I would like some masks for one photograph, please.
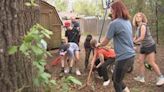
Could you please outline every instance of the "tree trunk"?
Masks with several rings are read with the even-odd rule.
[[[19,52],[13,55],[9,55],[7,49],[11,46],[20,44],[22,40],[22,38],[29,30],[31,26],[39,21],[39,8],[37,7],[29,7],[25,6],[25,2],[29,1],[31,0],[0,0],[0,92],[41,92],[37,89],[39,88],[34,87],[33,82],[34,72],[31,59],[29,60]],[[38,0],[34,0],[38,3],[40,1]]]

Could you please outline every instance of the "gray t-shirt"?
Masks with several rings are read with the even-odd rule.
[[[132,48],[134,47],[132,33],[132,28],[131,24],[129,20],[125,20],[120,18],[118,18],[114,20],[109,24],[109,28],[106,36],[110,41],[113,37],[114,47],[114,49],[116,53],[116,61],[118,61],[130,58],[130,57],[135,56],[135,50]]]
[[[141,32],[141,26],[144,25],[146,26],[146,31],[144,39],[141,41],[141,47],[149,47],[155,44],[155,42],[150,32],[150,31],[149,27],[145,24],[141,24],[138,28],[137,26],[136,36],[137,38],[140,37],[141,33],[140,30]]]
[[[77,44],[73,42],[69,42],[68,44],[70,45],[68,49],[67,50],[67,56],[68,54],[70,58],[74,58],[75,57],[74,53],[75,55],[75,51],[80,51],[80,50]]]

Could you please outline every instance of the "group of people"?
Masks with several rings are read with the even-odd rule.
[[[79,43],[81,34],[80,31],[80,27],[79,23],[73,15],[71,18],[71,23],[69,22],[65,22],[65,29],[66,27],[65,35],[65,39],[63,39],[62,43],[59,49],[60,52],[59,52],[62,57],[61,60],[61,68],[62,66],[61,72],[66,73],[72,73],[73,64],[74,65],[76,65],[76,73],[77,75],[81,75],[81,72],[79,70],[78,65],[80,57],[79,52],[80,52]],[[65,65],[66,61],[69,67],[66,69],[65,70]]]
[[[133,44],[138,44],[139,46],[139,56],[137,59],[139,63],[138,71],[139,70],[140,71],[137,77],[133,79],[140,82],[145,82],[144,72],[145,72],[144,62],[146,58],[147,60],[145,61],[151,65],[153,69],[156,73],[158,77],[157,76],[158,79],[156,83],[157,86],[160,86],[164,84],[164,76],[161,72],[157,64],[155,59],[156,47],[155,42],[152,37],[149,29],[146,16],[141,12],[135,14],[134,18],[133,16],[133,21],[131,25],[130,19],[130,15],[129,12],[127,8],[122,1],[123,0],[117,0],[111,4],[110,9],[110,10],[112,14],[112,21],[110,22],[108,30],[103,40],[99,43],[94,39],[91,37],[89,45],[90,44],[91,50],[93,50],[93,57],[91,63],[95,65],[96,66],[94,68],[98,71],[99,77],[103,77],[104,83],[102,85],[107,86],[110,82],[107,71],[107,66],[114,62],[115,62],[115,66],[112,78],[114,86],[116,92],[130,92],[129,88],[127,87],[123,81],[125,76],[125,75],[130,67],[133,67],[134,62],[136,54],[136,49]],[[79,46],[79,38],[76,38],[77,41],[70,41],[68,37],[68,43],[66,40],[61,47],[60,53],[63,57],[62,62],[62,72],[64,72],[64,62],[68,61],[67,60],[66,58],[71,57],[71,59],[69,59],[70,65],[69,73],[70,72],[71,74],[71,70],[73,66],[73,63],[79,63],[79,52],[80,50],[78,44]],[[107,45],[111,39],[113,39],[114,47],[114,49],[108,49],[102,48]],[[136,29],[134,38],[133,35],[132,28],[132,24],[135,28]],[[76,73],[77,75],[81,75],[79,69],[76,69]],[[68,36],[68,33],[66,32],[65,36]],[[85,67],[87,67],[87,63],[86,61]],[[66,57],[66,53],[68,57]],[[75,29],[78,30],[78,28]],[[71,30],[73,29],[72,27]]]

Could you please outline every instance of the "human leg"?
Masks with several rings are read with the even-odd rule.
[[[108,74],[108,70],[107,67],[115,61],[115,58],[110,58],[106,60],[105,61],[100,67],[100,71],[103,77],[104,83],[103,81],[103,86],[105,86],[109,85],[110,81]]]
[[[140,52],[137,62],[138,60],[139,68],[139,75],[138,76],[134,78],[134,80],[144,83],[145,81],[144,76],[145,70],[144,61],[146,57],[146,55],[145,54],[141,54]]]
[[[116,58],[109,58],[106,60],[105,61],[100,67],[101,67],[101,71],[104,81],[110,80],[109,79],[107,67],[112,64],[114,63],[115,59]]]
[[[91,49],[89,48],[85,48],[85,69],[87,69],[89,61],[90,53],[91,53]]]
[[[103,67],[100,67],[96,69],[98,73],[98,74],[101,78],[103,74],[102,73],[102,69],[101,68]],[[100,59],[97,59],[95,62],[96,67],[100,62]]]
[[[158,66],[155,61],[155,53],[153,52],[147,55],[147,62],[151,65],[158,76],[162,75],[161,74],[160,70]]]
[[[65,62],[67,59],[67,55],[63,55],[65,56],[61,56],[61,72],[64,72]]]
[[[158,76],[158,79],[156,85],[159,86],[164,84],[164,77],[161,72],[158,66],[155,61],[155,53],[153,52],[147,55],[148,64],[149,63],[151,65]]]
[[[125,72],[126,74],[130,66],[131,67],[132,67],[134,62],[134,57],[129,58],[124,60],[118,61],[117,60],[113,75],[113,79],[114,87],[116,92],[122,92],[124,88],[125,90],[126,86],[123,81],[125,74]]]
[[[76,52],[75,50],[75,57],[76,69],[76,75],[81,75],[81,73],[78,66],[80,59],[80,53],[78,49]]]

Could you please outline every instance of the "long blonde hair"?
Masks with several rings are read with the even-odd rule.
[[[141,15],[142,19],[142,22],[146,24],[147,24],[147,18],[144,13],[140,12],[139,12],[135,14],[133,18],[133,25],[136,27],[140,26],[137,24],[136,17],[137,15]]]

